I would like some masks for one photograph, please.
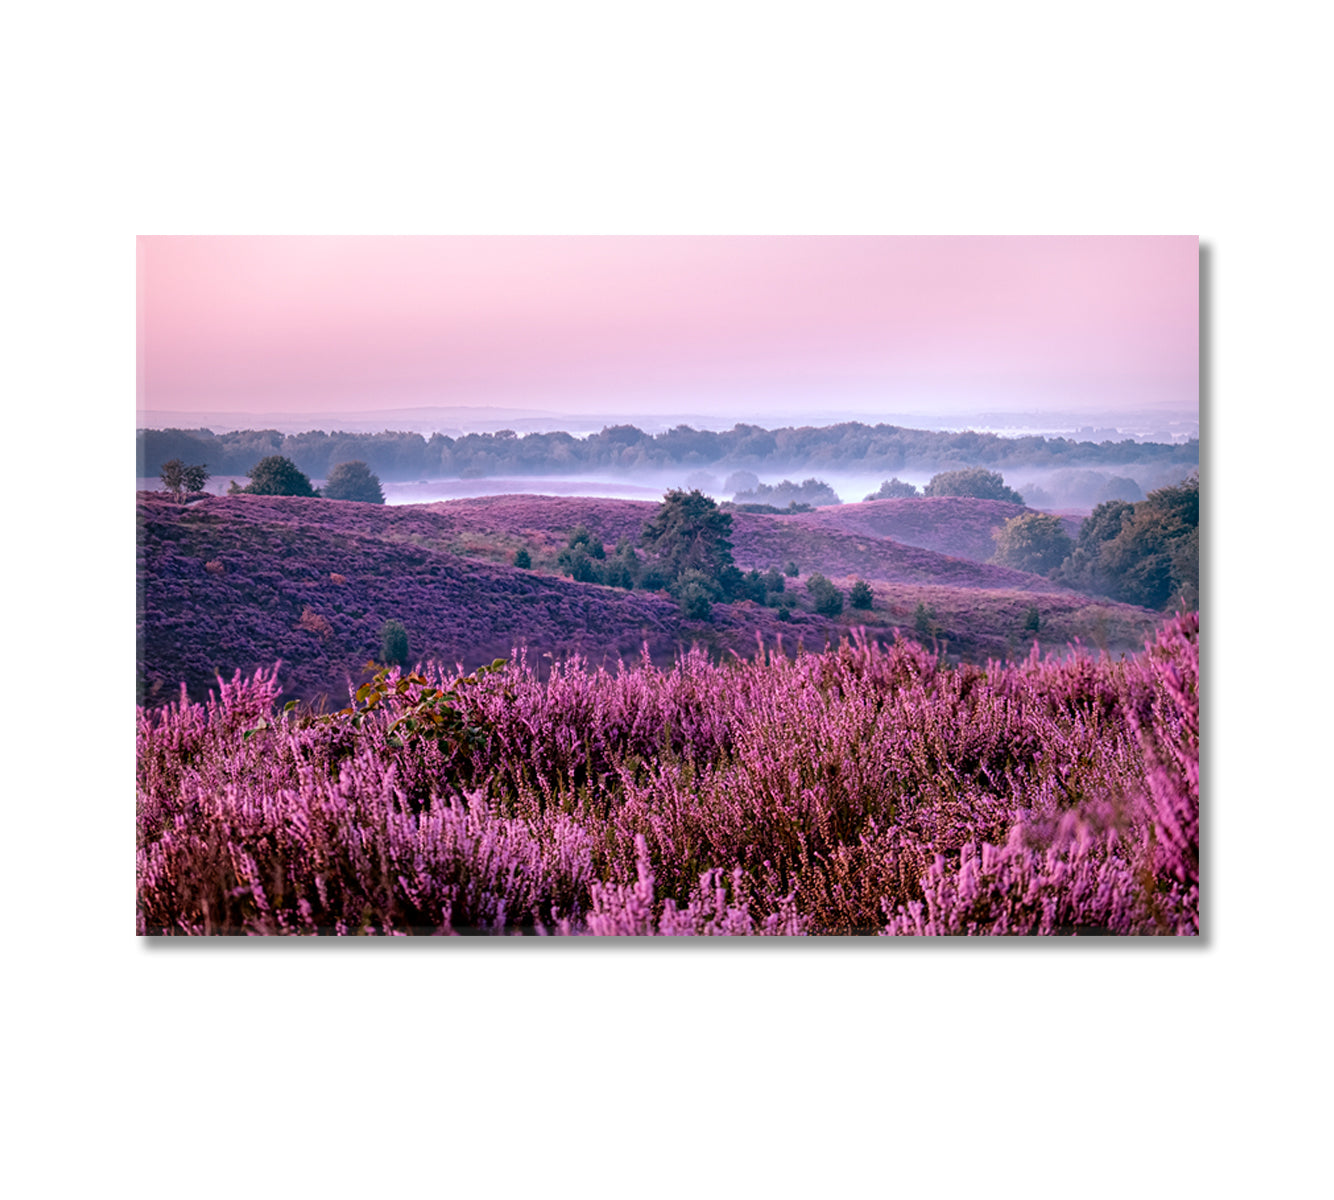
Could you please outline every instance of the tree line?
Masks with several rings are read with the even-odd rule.
[[[995,563],[1046,576],[1076,590],[1156,610],[1171,608],[1196,609],[1199,604],[1199,472],[1194,472],[1178,485],[1157,489],[1137,504],[1114,499],[1099,504],[1084,521],[1076,539],[1070,539],[1058,517],[1035,513],[1019,514],[996,531]]]
[[[244,430],[217,434],[205,429],[144,429],[137,433],[138,476],[153,477],[169,459],[209,464],[214,474],[244,475],[262,457],[289,457],[305,474],[321,479],[340,461],[363,461],[382,479],[399,480],[636,471],[727,466],[791,469],[948,470],[970,467],[1045,468],[1142,463],[1198,465],[1199,440],[1180,444],[1140,443],[1129,440],[1096,443],[1035,436],[1008,438],[992,433],[931,431],[849,422],[824,427],[788,427],[772,430],[742,423],[727,431],[697,430],[685,425],[654,435],[630,425],[611,426],[584,438],[561,432],[518,434],[510,430],[453,437],[390,430],[372,434],[316,430],[290,435],[274,430]]]
[[[244,488],[233,481],[228,494],[250,494],[346,500],[384,504],[385,499],[379,479],[362,460],[341,462],[331,467],[323,489],[316,489],[307,475],[290,459],[275,455],[266,457],[242,473],[250,479]],[[206,463],[186,464],[182,459],[172,459],[162,465],[159,475],[165,489],[178,500],[201,494],[211,474]]]

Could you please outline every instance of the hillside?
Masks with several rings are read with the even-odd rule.
[[[412,657],[474,667],[526,645],[531,655],[577,653],[597,662],[640,656],[645,642],[654,661],[667,662],[696,640],[712,650],[753,654],[757,637],[794,646],[803,637],[823,647],[835,625],[810,613],[784,625],[774,612],[751,605],[719,606],[711,624],[683,621],[675,602],[664,596],[611,589],[469,558],[412,539],[446,541],[452,527],[419,510],[279,497],[225,497],[184,506],[145,492],[139,497],[139,695],[141,704],[169,700],[182,680],[195,697],[215,686],[215,673],[252,672],[281,658],[286,695],[344,702],[347,680],[360,680],[365,662],[380,653],[379,630],[386,619],[397,618],[408,628]]]
[[[894,540],[903,544],[980,562],[989,561],[995,549],[993,533],[1013,517],[1035,510],[1007,502],[963,497],[920,497],[869,501],[819,509],[811,513],[797,515],[789,520],[816,531],[852,533]],[[1077,538],[1083,518],[1077,515],[1059,514],[1071,539]]]
[[[830,619],[809,611],[803,578],[787,581],[804,606],[782,621],[777,611],[748,601],[716,605],[710,622],[687,621],[668,596],[574,582],[551,570],[519,570],[510,565],[515,548],[528,547],[538,568],[551,561],[575,525],[585,524],[611,547],[620,537],[636,538],[655,505],[631,501],[513,496],[395,507],[282,497],[227,496],[182,506],[157,493],[139,494],[139,697],[142,704],[170,699],[182,681],[196,698],[215,685],[215,674],[250,673],[282,660],[281,682],[288,696],[344,702],[348,681],[360,681],[366,661],[380,654],[380,628],[391,617],[407,626],[411,657],[471,668],[526,646],[531,660],[577,653],[596,663],[638,658],[646,644],[652,661],[666,663],[695,642],[713,654],[753,655],[757,643],[818,650],[860,624],[877,640],[892,642],[898,629],[970,660],[1023,656],[1032,642],[1023,624],[1031,606],[1040,609],[1042,643],[1058,649],[1074,638],[1116,652],[1141,648],[1160,618],[1144,610],[1093,600],[1039,578],[866,535],[795,524],[793,517],[734,516],[734,555],[744,569],[798,562],[803,577],[818,570],[846,588],[857,575],[874,582],[876,607]],[[917,630],[914,619],[919,602],[934,612],[928,629]]]

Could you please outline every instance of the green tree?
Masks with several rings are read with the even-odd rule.
[[[1112,585],[1104,564],[1100,561],[1104,545],[1116,537],[1134,512],[1134,504],[1119,500],[1110,500],[1097,505],[1083,523],[1071,554],[1052,576],[1055,581],[1078,590],[1108,595]]]
[[[381,645],[381,661],[388,665],[407,666],[409,659],[409,648],[407,630],[396,618],[384,621],[380,631]]]
[[[572,578],[577,582],[602,582],[602,576],[598,565],[590,554],[586,543],[581,543],[572,547],[568,546],[562,549],[557,557],[557,566],[563,574]]]
[[[531,568],[532,562],[530,552],[525,548],[520,548],[515,553],[513,561],[513,565],[518,568],[522,568],[526,569]]]
[[[1003,501],[1023,505],[1025,500],[1019,493],[1006,486],[1002,475],[982,468],[974,468],[937,473],[924,488],[924,495],[929,497],[942,496],[968,497]]]
[[[1132,505],[1118,500],[1098,505],[1082,527],[1073,552],[1052,578],[1066,585],[1144,607],[1160,610],[1175,605],[1197,607],[1199,602],[1199,479],[1194,475],[1178,485],[1152,491],[1145,500]]]
[[[186,465],[181,459],[177,458],[164,463],[160,475],[164,487],[178,499],[184,494],[202,491],[209,476],[205,464],[193,465]]]
[[[379,478],[373,473],[364,461],[354,460],[339,463],[330,470],[325,484],[321,491],[325,498],[339,500],[356,501],[384,505],[385,499]]]
[[[859,579],[854,582],[849,590],[848,596],[849,604],[853,609],[864,610],[871,610],[873,606],[873,592],[870,586],[866,581]]]
[[[843,592],[819,572],[811,574],[807,582],[807,589],[817,612],[829,616],[836,616],[842,612],[845,598]]]
[[[925,638],[934,636],[937,628],[935,622],[936,613],[933,606],[929,606],[923,601],[919,601],[914,612],[914,628],[919,637]]]
[[[1032,604],[1026,611],[1023,623],[1022,628],[1025,633],[1038,634],[1041,626],[1041,616],[1040,611],[1036,604]]]
[[[671,590],[680,607],[682,613],[687,619],[708,621],[712,618],[712,602],[715,597],[715,586],[708,576],[702,572],[689,567],[678,576]]]
[[[249,494],[308,497],[317,497],[319,493],[313,488],[308,477],[289,459],[278,455],[264,457],[248,473],[251,482],[242,491]]]
[[[1039,513],[1024,513],[1010,519],[993,533],[996,546],[992,561],[1000,565],[1023,571],[1045,575],[1059,567],[1074,549],[1075,543],[1066,532],[1060,518]]]
[[[593,558],[601,560],[606,557],[605,548],[601,540],[595,537],[586,526],[581,523],[570,533],[567,542],[567,547],[573,550],[581,547]]]
[[[723,569],[733,564],[730,539],[732,520],[730,515],[721,511],[713,500],[697,490],[689,492],[673,490],[666,493],[663,504],[645,525],[640,542],[660,576],[673,584],[687,570],[698,571],[711,581],[717,578]]]
[[[879,489],[865,497],[866,502],[883,499],[908,498],[916,497],[921,494],[916,486],[894,477],[888,480],[883,481]]]
[[[789,561],[783,569],[784,575],[790,578],[796,578],[799,574],[799,569],[797,564],[793,561]]]

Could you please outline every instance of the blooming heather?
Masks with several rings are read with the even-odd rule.
[[[911,641],[885,647],[856,636],[827,651],[789,656],[767,651],[717,664],[695,651],[662,668],[647,657],[608,669],[571,657],[539,673],[523,654],[495,673],[471,678],[429,667],[429,685],[454,692],[475,739],[402,739],[389,731],[420,685],[389,672],[385,703],[359,720],[278,710],[280,666],[223,682],[204,704],[181,700],[138,714],[138,928],[141,933],[694,935],[779,934],[1191,934],[1199,931],[1198,615],[1168,621],[1144,653],[1121,661],[1084,655],[954,668]]]

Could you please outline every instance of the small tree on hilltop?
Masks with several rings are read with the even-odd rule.
[[[385,504],[385,499],[381,482],[364,461],[355,460],[336,464],[330,471],[321,495],[328,499],[355,501],[376,504]]]
[[[209,476],[205,464],[187,465],[180,459],[173,459],[163,464],[160,476],[165,488],[178,498],[183,494],[202,491]]]
[[[313,498],[319,495],[307,476],[289,459],[276,455],[263,458],[249,473],[250,483],[242,491],[249,494],[304,497]]]
[[[894,477],[888,480],[883,481],[879,489],[865,497],[866,501],[901,498],[913,498],[920,495],[918,488],[914,485]]]
[[[1000,565],[1027,572],[1046,575],[1060,566],[1075,548],[1075,543],[1067,534],[1060,519],[1054,516],[1034,513],[1025,513],[1010,519],[992,534],[997,545],[992,561]]]
[[[1006,486],[1002,475],[982,468],[975,468],[937,473],[924,488],[924,495],[928,497],[944,496],[967,497],[1003,501],[1023,505],[1025,499],[1016,491]]]

